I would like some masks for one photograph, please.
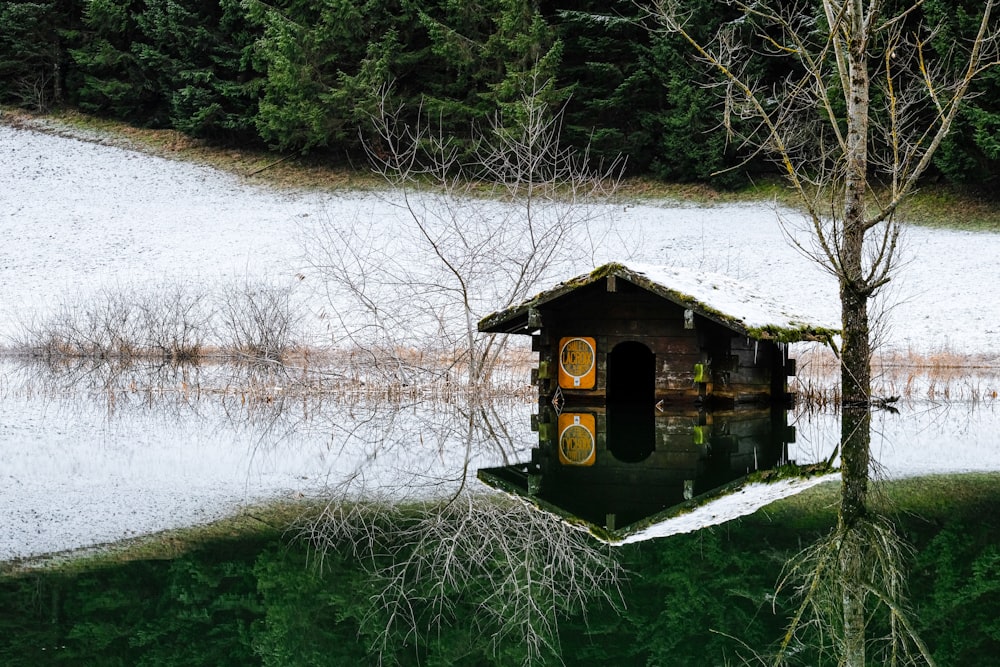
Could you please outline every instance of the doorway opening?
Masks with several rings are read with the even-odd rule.
[[[655,402],[655,356],[647,346],[634,340],[618,344],[608,355],[607,362],[607,405],[652,406]]]
[[[629,463],[638,463],[649,457],[655,449],[655,356],[647,346],[634,340],[618,344],[607,356],[607,448],[618,461]]]

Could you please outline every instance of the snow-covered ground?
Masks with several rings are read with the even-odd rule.
[[[0,291],[0,343],[17,335],[23,325],[62,302],[80,298],[103,287],[265,278],[292,281],[304,268],[301,224],[319,220],[391,220],[398,214],[388,202],[369,194],[298,192],[278,192],[241,183],[236,177],[209,168],[153,157],[128,150],[0,125]],[[839,315],[834,279],[788,244],[773,209],[759,205],[696,206],[665,202],[630,206],[610,206],[595,220],[593,236],[605,239],[590,260],[599,263],[613,259],[679,266],[724,274],[746,286],[822,323],[837,324]],[[1000,354],[1000,299],[996,299],[996,261],[1000,254],[1000,235],[909,227],[903,237],[905,259],[887,293],[889,309],[886,341],[889,346],[922,351],[948,349],[961,353]],[[562,277],[568,278],[590,268],[582,264]],[[794,225],[795,213],[781,211]]]
[[[45,316],[60,304],[84,299],[101,288],[265,279],[293,284],[305,269],[300,232],[303,223],[326,219],[391,221],[396,213],[386,201],[370,194],[282,192],[250,186],[223,172],[103,145],[0,126],[0,346],[16,339],[23,326]],[[331,433],[256,434],[218,419],[148,424],[155,416],[111,420],[102,405],[81,406],[78,397],[25,397],[15,370],[0,364],[0,559],[81,546],[217,517],[247,502],[306,490],[364,469],[375,457],[366,446],[349,452]],[[667,203],[607,207],[593,234],[606,240],[589,259],[598,264],[611,259],[670,265],[725,274],[752,292],[765,295],[823,324],[836,326],[838,311],[834,279],[788,245],[774,210],[758,205],[696,206]],[[922,351],[942,350],[1000,357],[1000,305],[995,284],[1000,235],[907,228],[904,240],[908,260],[900,269],[890,294],[886,343],[892,347]],[[887,440],[889,474],[901,475],[950,470],[1000,470],[1000,433],[994,408],[981,409],[976,433],[955,441],[956,426],[946,418],[928,425],[914,420]],[[425,466],[436,461],[444,471],[457,469],[447,451],[461,448],[460,433],[439,441],[433,451],[399,448],[401,443],[426,442],[419,423],[412,430],[370,435],[414,456],[386,459],[411,478],[432,478]],[[800,447],[828,453],[824,427],[811,436],[800,426]],[[525,411],[514,428],[527,448],[532,444]],[[948,458],[935,443],[950,444]],[[579,265],[564,279],[588,269]]]

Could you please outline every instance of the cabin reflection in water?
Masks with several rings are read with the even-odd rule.
[[[532,450],[531,461],[503,467],[480,469],[479,478],[491,486],[529,498],[532,502],[571,521],[584,521],[598,535],[616,542],[649,525],[684,511],[754,472],[771,469],[788,461],[788,442],[794,442],[794,428],[787,425],[787,411],[775,409],[747,409],[711,412],[697,411],[662,413],[651,406],[613,405],[576,412],[562,412],[554,424],[538,423],[539,445]]]

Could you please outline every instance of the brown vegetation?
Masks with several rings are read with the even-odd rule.
[[[927,352],[911,350],[881,350],[874,356],[872,365],[873,395],[884,401],[890,399],[909,401],[929,400],[942,402],[961,401],[974,403],[995,401],[1000,395],[1000,366],[995,356],[962,353],[942,348]],[[840,362],[829,348],[814,346],[800,352],[797,357],[798,372],[791,385],[802,407],[809,410],[835,408],[840,399]]]

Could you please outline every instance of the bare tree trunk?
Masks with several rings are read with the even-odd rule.
[[[839,514],[840,531],[842,535],[851,530],[867,512],[868,473],[870,434],[870,367],[871,349],[868,310],[869,291],[863,265],[866,216],[869,105],[870,85],[866,52],[866,39],[860,5],[852,0],[846,22],[850,27],[847,49],[849,88],[847,92],[847,129],[845,158],[844,216],[839,275],[843,345],[841,361],[842,390],[841,463],[842,479],[841,508]],[[842,583],[843,643],[841,658],[844,667],[866,667],[866,616],[861,555],[853,548],[854,540],[845,540],[840,551],[839,564]]]
[[[842,377],[843,405],[848,406],[868,404],[870,397],[870,343],[867,305],[871,290],[864,273],[863,258],[866,229],[866,205],[868,157],[870,84],[866,51],[867,39],[860,2],[852,0],[846,21],[849,32],[847,36],[847,74],[850,88],[845,92],[847,99],[847,134],[846,138],[843,237],[840,250],[840,270],[838,276],[842,309],[842,332],[843,336]]]

